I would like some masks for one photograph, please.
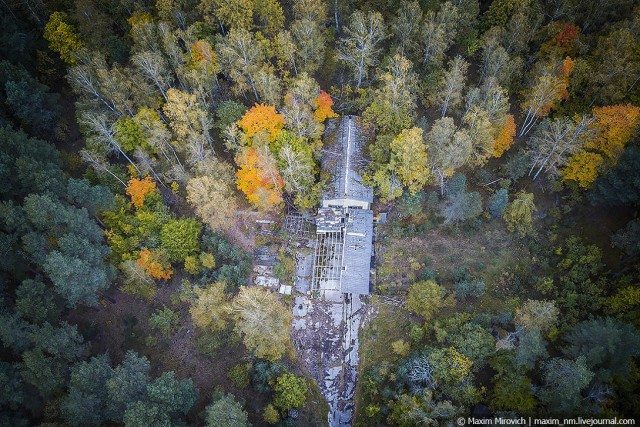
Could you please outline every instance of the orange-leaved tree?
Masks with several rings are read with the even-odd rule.
[[[513,115],[510,114],[505,117],[504,123],[496,139],[493,149],[493,156],[497,158],[501,157],[503,153],[509,149],[513,143],[516,132],[516,127]]]
[[[277,113],[275,106],[256,103],[253,107],[248,110],[237,123],[248,136],[251,137],[261,130],[267,130],[269,133],[271,141],[275,140],[282,129],[284,125],[284,115]]]
[[[613,105],[601,107],[596,107],[592,110],[595,120],[592,125],[596,132],[596,137],[589,142],[588,148],[599,151],[605,155],[608,159],[615,161],[622,152],[625,145],[637,131],[640,125],[640,107],[629,104],[625,105]]]
[[[140,251],[138,260],[136,261],[138,266],[143,268],[150,276],[156,279],[163,279],[168,280],[172,276],[173,272],[170,264],[164,264],[159,259],[158,255],[147,248],[144,248]]]
[[[269,151],[268,146],[264,145],[256,148],[246,147],[240,152],[236,158],[236,162],[239,168],[236,174],[237,178],[236,182],[237,186],[246,196],[248,201],[261,210],[269,210],[282,202],[282,191],[284,183],[278,171],[275,160]]]
[[[315,120],[319,122],[323,122],[329,118],[337,117],[337,114],[333,111],[332,107],[334,103],[330,95],[326,91],[322,90],[319,95],[314,102],[315,106],[315,110],[314,115]]]
[[[156,183],[148,176],[141,180],[136,178],[130,179],[126,191],[127,195],[131,196],[132,203],[136,209],[141,209],[144,203],[145,196],[156,188]]]

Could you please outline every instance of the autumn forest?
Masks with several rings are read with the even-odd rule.
[[[0,14],[0,426],[390,426],[461,425],[455,420],[541,418],[640,419],[640,4],[628,0],[2,0]],[[327,416],[334,408],[317,373],[301,353],[295,329],[297,302],[319,296],[300,287],[305,257],[314,255],[315,217],[333,178],[323,163],[337,122],[351,116],[363,151],[354,167],[373,194],[374,233],[369,294],[364,297],[350,419],[337,423]],[[310,230],[293,229],[293,218]]]

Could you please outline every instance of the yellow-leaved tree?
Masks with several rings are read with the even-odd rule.
[[[390,143],[391,155],[391,159],[389,168],[398,175],[403,184],[407,187],[411,194],[413,194],[422,189],[429,180],[430,176],[427,160],[427,156],[426,145],[424,141],[422,128],[415,127],[413,128],[404,130]]]
[[[578,186],[584,189],[588,189],[597,178],[599,169],[602,164],[604,159],[600,154],[583,150],[581,150],[570,158],[561,173],[564,180],[572,180],[576,182]]]
[[[241,336],[245,346],[259,358],[263,358],[273,361],[280,360],[290,346],[289,331],[291,320],[291,312],[278,298],[275,294],[261,287],[249,287],[241,286],[239,292],[231,303],[229,310],[235,321],[235,331]]]
[[[67,21],[67,15],[61,12],[53,12],[45,26],[44,31],[44,37],[49,43],[49,47],[60,55],[61,59],[68,64],[73,66],[76,62],[76,53],[85,46],[77,34],[75,30]]]
[[[225,291],[225,284],[221,282],[216,282],[204,288],[194,287],[196,298],[193,302],[190,308],[190,313],[194,324],[202,330],[210,332],[215,332],[225,329],[229,318],[228,309],[229,296]]]
[[[146,248],[145,248],[140,251],[138,260],[137,261],[137,265],[145,270],[145,272],[155,279],[161,279],[168,280],[173,274],[170,264],[162,262],[158,254]]]
[[[583,148],[575,152],[568,160],[561,172],[564,181],[575,181],[580,188],[587,189],[591,187],[600,173],[615,165],[625,146],[637,132],[640,125],[640,107],[629,104],[625,105],[613,105],[593,108],[591,120],[586,138],[583,142]]]

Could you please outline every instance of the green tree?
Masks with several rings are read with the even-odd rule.
[[[532,392],[533,385],[530,379],[522,373],[516,371],[500,375],[495,382],[491,402],[491,406],[494,410],[509,411],[515,411],[520,414],[526,415],[531,414],[535,407],[537,402]]]
[[[513,232],[516,231],[523,237],[530,233],[533,229],[533,214],[535,210],[534,197],[532,193],[527,193],[522,191],[517,194],[517,196],[507,207],[503,215],[503,218],[507,224],[509,231]]]
[[[562,414],[571,414],[580,409],[582,402],[582,398],[581,393],[589,384],[594,376],[593,372],[590,371],[586,363],[585,358],[581,356],[574,361],[560,358],[553,358],[544,364],[543,381],[543,385],[539,391],[539,399],[546,404],[553,413]]]
[[[299,408],[304,407],[307,397],[308,388],[307,383],[304,377],[299,377],[293,374],[285,373],[278,377],[274,386],[275,395],[273,402],[274,406],[283,410],[287,410],[293,408]]]
[[[108,356],[104,354],[93,358],[88,361],[83,361],[76,364],[71,368],[68,390],[60,405],[63,416],[72,426],[101,426],[108,420],[107,405],[107,381],[113,376],[113,370],[110,365]]]
[[[48,320],[54,320],[60,312],[60,309],[54,295],[52,295],[41,280],[36,280],[26,279],[18,287],[15,292],[16,297],[15,302],[15,311],[23,318],[33,323],[39,323]]]
[[[124,425],[127,427],[143,427],[150,426],[157,427],[171,425],[171,420],[168,414],[157,405],[144,401],[139,400],[130,403],[126,409],[123,417]]]
[[[21,375],[25,381],[34,386],[40,393],[43,398],[48,398],[53,394],[60,391],[66,385],[69,364],[77,361],[86,354],[87,347],[76,327],[63,322],[58,326],[54,326],[49,323],[45,323],[38,327],[32,329],[30,334],[31,348],[22,354]]]
[[[240,120],[247,110],[246,106],[233,100],[225,100],[218,105],[215,112],[216,119],[214,127],[222,132],[229,126]]]
[[[4,83],[5,95],[5,102],[16,118],[20,120],[24,128],[28,129],[37,134],[53,133],[54,129],[59,113],[56,105],[59,101],[56,95],[49,93],[49,88],[43,84],[39,83],[36,79],[25,73],[23,78],[14,80],[9,80]]]
[[[190,218],[171,220],[162,226],[160,234],[160,239],[162,247],[167,253],[171,260],[182,262],[188,256],[197,253],[200,249],[199,238],[202,228],[201,224],[195,220]]]
[[[499,189],[493,194],[489,198],[487,202],[487,211],[491,216],[493,218],[502,218],[504,212],[507,206],[508,202],[508,189]]]
[[[93,304],[97,303],[96,293],[108,286],[113,275],[113,269],[105,263],[109,250],[102,243],[103,236],[102,231],[88,216],[87,211],[66,204],[47,195],[33,194],[25,198],[24,211],[32,228],[23,240],[23,247],[44,270],[52,281],[54,289],[66,300],[68,306],[74,306],[79,303]]]
[[[448,198],[442,209],[442,214],[445,218],[444,224],[458,223],[475,218],[482,214],[483,210],[481,193],[475,192],[468,192],[464,191],[448,197]]]
[[[548,358],[548,353],[546,349],[546,343],[539,328],[535,328],[524,333],[519,337],[514,359],[514,364],[525,367],[528,369],[533,369],[538,361]]]
[[[207,407],[206,410],[205,422],[208,427],[248,427],[249,425],[248,416],[242,405],[235,400],[233,395],[229,394],[224,394]]]
[[[107,410],[109,415],[109,419],[118,422],[122,421],[128,406],[132,403],[145,398],[148,384],[150,379],[150,363],[146,357],[140,357],[135,351],[128,351],[125,355],[123,362],[114,369],[112,377],[107,380]]]
[[[620,378],[627,378],[631,373],[631,360],[640,353],[640,335],[632,326],[614,318],[609,317],[583,321],[577,324],[565,337],[567,345],[563,350],[566,356],[572,358],[583,357],[589,369],[595,373],[595,378],[600,381],[606,382],[615,377]]]
[[[198,392],[191,379],[177,380],[173,371],[165,372],[148,385],[147,390],[147,397],[149,401],[154,403],[164,412],[169,415],[176,420],[178,415],[186,415],[193,407],[198,399]]]
[[[448,304],[445,298],[445,289],[432,280],[416,282],[409,287],[409,293],[407,299],[407,308],[411,311],[423,317],[425,321],[429,321],[436,312]]]
[[[167,307],[162,308],[164,309],[159,309],[154,312],[149,318],[149,326],[153,329],[159,330],[163,336],[168,338],[173,332],[177,329],[179,321],[179,314]]]
[[[463,325],[452,337],[450,341],[454,348],[473,362],[475,369],[480,369],[486,362],[489,356],[495,352],[495,340],[489,331],[476,323],[468,322]]]

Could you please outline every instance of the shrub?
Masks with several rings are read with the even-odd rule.
[[[483,296],[485,292],[486,287],[485,282],[481,279],[472,279],[470,280],[463,280],[458,282],[454,284],[454,289],[456,294],[456,298],[460,300],[468,298],[478,298]]]
[[[398,204],[398,208],[404,217],[416,216],[422,213],[424,205],[426,198],[426,193],[423,191],[419,191],[413,195],[409,192],[404,192]]]
[[[263,420],[268,424],[272,425],[277,423],[280,419],[278,411],[276,410],[272,404],[268,404],[265,408],[263,412]]]
[[[482,196],[477,192],[460,192],[458,193],[449,195],[447,203],[443,207],[441,212],[445,219],[444,223],[447,224],[458,223],[475,218],[482,214],[483,209],[482,204]]]
[[[159,330],[161,334],[165,337],[167,337],[176,330],[179,322],[179,315],[169,308],[166,307],[161,310],[158,310],[151,315],[149,319],[149,325],[151,328]]]
[[[460,173],[456,173],[447,181],[446,188],[446,192],[447,198],[452,198],[462,193],[466,193],[467,187],[467,179],[465,175]]]
[[[246,364],[236,364],[229,370],[227,375],[230,381],[237,387],[242,389],[247,388],[250,384],[249,369]]]
[[[508,191],[505,189],[499,189],[488,199],[487,206],[487,210],[490,215],[495,219],[502,218],[505,209],[508,203]]]
[[[397,355],[404,357],[405,357],[409,354],[410,350],[410,343],[402,339],[400,339],[395,341],[391,344],[393,352]]]

